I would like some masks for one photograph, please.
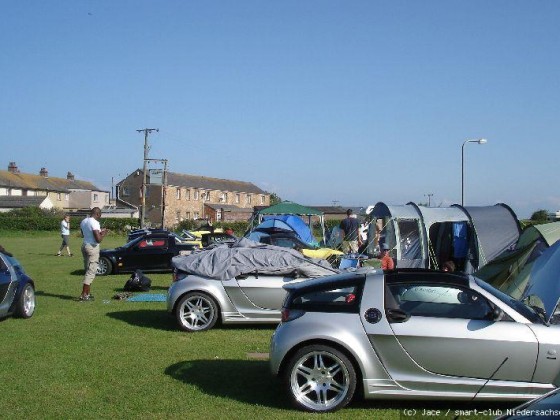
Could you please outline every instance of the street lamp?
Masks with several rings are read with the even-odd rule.
[[[461,204],[463,207],[464,203],[464,149],[466,144],[469,143],[486,144],[487,140],[483,138],[479,138],[481,139],[473,139],[464,141],[462,145],[462,159],[461,163],[462,167],[461,191]]]

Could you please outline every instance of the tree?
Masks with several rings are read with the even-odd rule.
[[[282,202],[282,199],[275,193],[271,193],[270,196],[270,205],[272,206],[278,204]]]
[[[542,209],[535,211],[531,216],[531,221],[538,222],[544,222],[548,221],[548,211],[543,209]]]

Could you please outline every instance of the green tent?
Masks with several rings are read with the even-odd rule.
[[[279,215],[290,214],[302,216],[321,216],[324,214],[321,211],[308,207],[289,201],[284,201],[269,207],[259,210],[257,214],[264,215]]]
[[[526,228],[520,236],[514,249],[503,253],[473,274],[484,280],[500,290],[518,299],[521,296],[528,281],[533,263],[542,253],[546,249],[560,239],[560,222],[551,223],[531,226]]]

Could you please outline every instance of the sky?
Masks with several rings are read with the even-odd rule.
[[[251,182],[266,191],[305,205],[367,206],[379,202],[396,205],[412,202],[443,206],[460,203],[463,184],[465,206],[483,206],[506,202],[520,218],[528,218],[535,210],[560,210],[560,193],[556,176],[560,147],[560,4],[557,0],[526,1],[512,0],[385,0],[281,0],[190,1],[186,0],[2,0],[0,18],[1,55],[0,74],[0,168],[4,170],[14,160],[22,173],[37,173],[44,166],[51,176],[65,177],[69,171],[105,190],[143,165],[144,134],[136,130],[158,128],[149,135],[149,158],[168,160],[168,169],[173,172]],[[464,141],[485,137],[487,144],[480,144]]]

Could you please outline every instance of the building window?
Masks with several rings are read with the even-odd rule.
[[[252,202],[252,196],[251,194],[247,194],[246,197],[246,204],[251,204]]]
[[[199,212],[194,212],[194,218],[195,220],[199,219],[200,215],[199,217]]]
[[[238,204],[240,203],[240,194],[238,193],[236,194],[235,195],[235,203]]]
[[[123,197],[127,197],[130,196],[130,190],[128,186],[124,186],[120,187],[122,188],[122,195]]]
[[[179,200],[181,199],[181,188],[176,188],[176,199]]]
[[[61,193],[57,193],[57,200],[60,201],[62,200],[62,195]],[[95,195],[94,196],[95,198]]]
[[[93,197],[93,202],[96,203],[100,200],[99,199],[98,194],[95,194],[94,192]]]
[[[264,205],[265,203],[265,196],[263,195],[261,195],[261,205]]]
[[[176,213],[176,223],[179,223],[181,220],[181,213],[182,212],[178,211]]]
[[[210,201],[211,199],[211,192],[209,191],[206,192],[205,201]]]
[[[198,199],[199,201],[199,192],[198,190],[194,190],[193,195],[193,199],[197,201]]]
[[[222,220],[222,210],[220,209],[219,208],[216,212],[216,220],[218,221]]]
[[[186,219],[189,220],[191,218],[191,214],[190,211],[188,211],[184,214],[186,215]]]
[[[69,201],[70,194],[66,193],[68,194],[65,194],[65,201]]]
[[[186,200],[190,200],[190,189],[186,189],[185,192],[185,198]]]
[[[226,193],[221,193],[219,197],[220,197],[219,200],[220,203],[227,203],[228,199],[228,194]]]

